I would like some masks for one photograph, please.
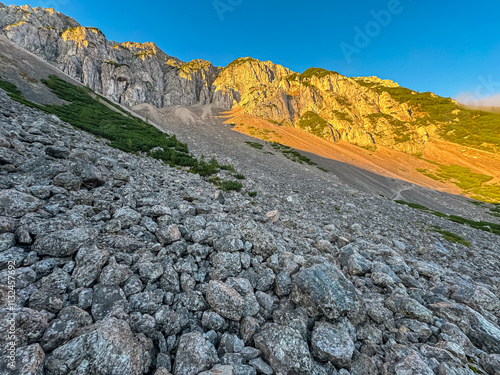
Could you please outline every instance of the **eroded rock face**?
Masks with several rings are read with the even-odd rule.
[[[419,113],[418,108],[410,108],[407,103],[400,103],[383,90],[400,86],[393,82],[372,77],[349,78],[336,73],[314,68],[300,75],[280,65],[248,58],[237,59],[223,69],[203,60],[195,60],[185,63],[164,53],[153,43],[117,43],[109,41],[99,29],[81,26],[74,19],[49,9],[26,7],[0,8],[0,29],[10,40],[55,65],[71,77],[112,100],[130,106],[147,103],[159,108],[168,106],[202,104],[211,103],[223,109],[230,109],[237,105],[244,112],[275,123],[298,127],[333,142],[343,140],[365,147],[384,146],[411,153],[421,152],[432,128],[415,124],[417,119],[426,115]]]
[[[212,84],[220,69],[203,60],[195,60],[187,64],[162,52],[154,43],[136,43],[128,42],[119,44],[108,41],[102,32],[96,28],[80,26],[74,19],[49,9],[34,8],[28,7],[11,7],[0,9],[0,27],[6,36],[15,43],[54,64],[60,69],[83,84],[117,102],[130,106],[143,103],[149,103],[157,107],[170,106],[179,104],[186,105],[209,102],[212,94]]]

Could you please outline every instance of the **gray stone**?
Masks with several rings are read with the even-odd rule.
[[[70,172],[63,172],[65,173],[61,173],[54,177],[52,182],[56,186],[61,187],[67,190],[71,190],[75,191],[79,190],[82,184],[82,180],[77,176],[74,174]]]
[[[432,312],[426,308],[417,301],[411,298],[394,294],[385,301],[385,306],[395,313],[399,313],[408,318],[420,320],[420,321],[432,324],[434,322],[434,318]]]
[[[68,158],[70,154],[70,150],[65,147],[54,146],[50,146],[45,149],[46,154],[55,158],[67,159]]]
[[[93,323],[91,316],[86,312],[75,306],[72,306],[62,309],[57,319],[52,321],[42,337],[42,346],[45,351],[51,351],[73,338],[77,332],[79,328],[90,325]]]
[[[235,375],[234,369],[233,366],[227,365],[217,365],[212,368],[212,369],[199,373],[198,375]]]
[[[33,250],[37,252],[40,255],[47,255],[59,257],[63,257],[73,255],[82,247],[91,245],[97,236],[97,231],[94,229],[82,227],[69,230],[61,230],[42,236],[36,240],[33,246]]]
[[[313,330],[311,340],[312,352],[316,359],[324,362],[329,361],[339,367],[345,367],[349,365],[355,349],[353,341],[347,328],[342,322],[334,325],[326,322],[316,322]]]
[[[500,375],[500,354],[491,354],[489,355],[483,355],[480,360],[480,365],[491,375]]]
[[[174,369],[174,375],[186,375],[197,374],[211,368],[219,361],[216,351],[213,345],[205,339],[201,333],[197,332],[193,332],[181,336],[175,360]]]
[[[217,332],[221,331],[225,325],[226,322],[225,322],[224,318],[215,312],[211,311],[206,311],[203,313],[202,320],[202,326],[207,329],[209,330],[213,330]]]
[[[0,371],[1,375],[43,375],[45,354],[39,343],[27,346],[17,348],[15,356],[15,369],[10,369],[8,366],[10,361],[8,361],[6,356],[0,357],[0,368],[4,369]]]
[[[276,276],[275,281],[275,292],[278,297],[284,297],[289,295],[292,289],[292,282],[291,278],[289,274],[283,271]]]
[[[111,317],[104,320],[95,325],[94,329],[90,332],[75,338],[54,350],[46,359],[45,366],[46,372],[55,375],[61,375],[69,373],[80,373],[97,374],[120,375],[124,374],[141,375],[147,371],[151,362],[151,355],[152,343],[149,339],[135,337],[126,322]]]
[[[337,319],[354,308],[356,298],[355,289],[351,282],[347,280],[340,270],[334,266],[328,263],[323,263],[301,270],[295,278],[293,282],[292,299],[296,304],[305,308],[310,316],[317,316],[322,314],[331,319]]]
[[[211,261],[214,267],[214,271],[213,271],[212,275],[213,279],[224,280],[229,277],[236,276],[242,271],[241,264],[240,255],[237,253],[231,253],[223,252],[221,253],[215,253],[212,258]]]
[[[139,223],[141,218],[141,214],[138,212],[134,210],[129,207],[123,207],[119,209],[118,209],[113,216],[113,218],[120,221],[122,229],[123,228],[128,228]]]
[[[396,364],[395,369],[395,375],[434,375],[433,371],[423,360],[417,353],[414,352],[404,358],[403,360]]]
[[[175,242],[180,240],[182,236],[177,225],[173,224],[172,225],[164,226],[160,226],[156,232],[156,236],[159,242],[163,245],[169,245]]]
[[[116,285],[120,286],[126,282],[130,277],[132,273],[130,269],[127,265],[123,264],[118,264],[115,257],[110,257],[109,261],[107,266],[103,268],[99,278],[99,283],[103,285]],[[139,290],[136,292],[140,292],[140,288]],[[127,291],[124,292],[127,294]]]
[[[256,347],[263,352],[263,356],[277,374],[285,374],[308,375],[312,373],[313,363],[307,344],[299,333],[295,329],[274,324],[266,324],[258,334],[254,338]]]
[[[225,236],[221,238],[214,241],[214,245],[213,246],[216,251],[221,252],[235,252],[240,251],[244,249],[244,244],[242,240],[241,240],[239,236],[229,235],[230,236]]]
[[[89,247],[81,247],[75,257],[76,264],[72,276],[78,287],[89,287],[96,281],[100,274],[102,268],[106,263],[109,257],[109,253],[94,246]]]
[[[209,282],[206,294],[207,301],[214,310],[223,317],[231,320],[238,321],[243,317],[245,304],[244,298],[233,288],[222,282],[213,280]]]
[[[116,286],[97,285],[94,287],[93,298],[93,303],[91,309],[92,315],[95,321],[101,320],[108,316],[122,312],[128,312],[129,305],[124,293],[120,287]]]
[[[249,361],[249,365],[250,365],[256,369],[259,373],[261,373],[265,375],[272,375],[275,373],[274,372],[271,366],[270,366],[266,363],[260,358],[256,358]]]
[[[39,199],[27,194],[12,189],[10,190],[0,190],[0,215],[10,217],[16,218],[20,218],[30,212],[33,212],[37,210],[41,207],[42,203]]]

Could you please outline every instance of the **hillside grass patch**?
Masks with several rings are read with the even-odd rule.
[[[466,225],[470,226],[470,227],[488,232],[498,235],[500,235],[500,224],[482,221],[475,221],[464,218],[459,216],[453,215],[448,215],[428,208],[422,205],[399,200],[394,201],[399,204],[405,205],[439,217],[444,218],[448,220],[459,224]]]
[[[172,166],[188,167],[190,172],[198,174],[203,177],[215,175],[223,169],[235,174],[235,168],[231,165],[221,165],[214,157],[207,162],[204,157],[197,159],[189,152],[187,144],[178,141],[175,135],[168,135],[132,114],[124,114],[121,107],[107,99],[92,92],[89,88],[76,86],[65,81],[52,74],[47,80],[42,80],[58,97],[68,103],[64,105],[40,105],[27,100],[15,85],[0,79],[0,88],[4,89],[12,99],[28,106],[56,116],[74,127],[85,131],[107,140],[109,146],[134,154],[143,153]],[[116,111],[107,106],[103,101],[115,107]],[[229,184],[228,188],[233,185]]]
[[[500,184],[486,184],[493,179],[493,176],[473,172],[470,168],[452,164],[448,166],[440,164],[438,164],[438,169],[434,171],[426,169],[417,169],[417,171],[428,177],[440,182],[449,182],[454,184],[461,189],[464,193],[469,195],[473,198],[488,203],[500,203]]]

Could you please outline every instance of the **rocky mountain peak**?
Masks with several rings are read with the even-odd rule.
[[[456,125],[478,116],[467,112],[455,112],[462,110],[453,100],[439,97],[431,93],[418,93],[401,87],[395,82],[374,77],[349,78],[338,73],[320,68],[310,68],[300,74],[278,64],[249,57],[238,58],[222,69],[205,60],[196,60],[186,63],[165,53],[153,42],[142,43],[128,42],[120,43],[108,41],[99,29],[82,27],[74,19],[49,9],[9,6],[0,8],[0,30],[8,39],[58,67],[62,71],[112,100],[128,106],[146,103],[159,108],[176,105],[213,104],[228,111],[238,106],[242,112],[276,124],[299,128],[332,142],[343,140],[368,149],[384,146],[400,151],[420,155],[430,137],[438,136],[458,142],[462,139],[469,139],[475,147],[495,150],[498,146],[487,137],[487,143],[470,136],[456,137]],[[485,116],[484,127],[489,130],[491,120]],[[437,104],[447,113],[435,109]],[[474,128],[468,123],[463,128]]]

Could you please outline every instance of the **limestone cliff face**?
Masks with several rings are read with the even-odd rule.
[[[282,66],[249,58],[243,58],[236,60],[224,68],[219,68],[204,60],[196,60],[186,63],[166,54],[153,43],[110,42],[99,29],[81,26],[73,19],[51,9],[12,6],[8,7],[0,3],[0,31],[10,40],[56,66],[65,73],[114,101],[130,106],[148,102],[157,107],[212,103],[227,110],[238,104],[245,112],[282,125],[298,127],[333,142],[344,140],[365,147],[385,146],[410,153],[418,153],[422,151],[430,130],[417,120],[423,116],[418,110],[396,100],[386,90],[399,88],[396,83],[372,77],[349,78],[334,72],[313,68],[301,74],[296,73]]]
[[[374,77],[364,78],[348,78],[337,73],[315,68],[310,69],[301,74],[295,73],[281,66],[248,58],[243,58],[235,61],[221,71],[215,82],[214,102],[220,106],[230,108],[234,105],[241,106],[244,111],[259,117],[287,126],[295,126],[334,142],[342,139],[364,147],[372,147],[380,145],[411,153],[417,153],[422,151],[428,132],[414,125],[413,111],[406,104],[402,104],[392,98],[383,88],[395,88],[399,87],[396,83]]]
[[[166,54],[153,43],[117,43],[107,40],[104,34],[97,28],[82,27],[73,19],[51,9],[33,8],[26,6],[19,7],[13,6],[7,7],[1,3],[0,8],[0,28],[8,39],[48,61],[73,78],[80,81],[85,85],[115,101],[130,106],[143,103],[148,103],[158,107],[177,105],[192,105],[200,102],[206,103],[211,100],[211,85],[220,70],[210,63],[199,60],[188,64]]]

